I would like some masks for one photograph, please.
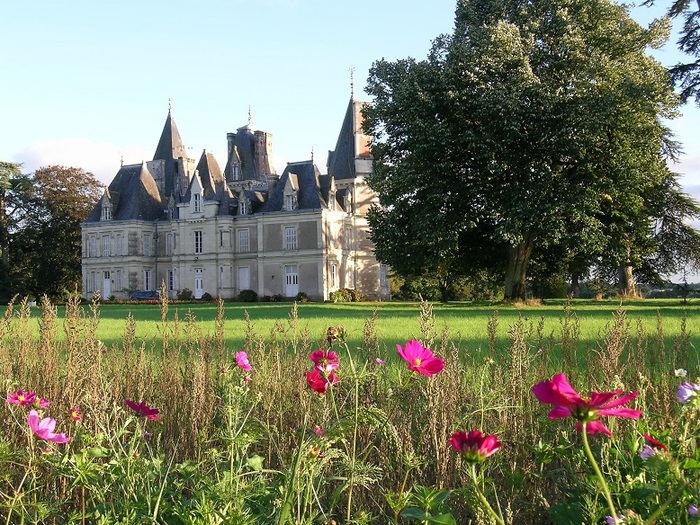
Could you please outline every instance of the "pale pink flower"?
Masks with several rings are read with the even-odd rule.
[[[56,422],[54,419],[46,417],[40,420],[36,410],[32,409],[29,413],[28,420],[28,424],[33,433],[40,439],[59,444],[65,443],[69,442],[71,438],[62,433],[54,433]]]
[[[315,369],[325,375],[328,375],[339,368],[339,356],[333,351],[325,351],[320,349],[310,353],[309,357],[314,363]]]

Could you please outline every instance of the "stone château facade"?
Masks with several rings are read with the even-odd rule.
[[[272,135],[246,126],[227,134],[228,152],[223,172],[212,154],[204,151],[198,162],[188,157],[170,109],[153,160],[121,167],[82,227],[82,295],[87,298],[98,292],[102,298],[126,299],[135,290],[159,290],[163,281],[171,299],[184,289],[192,290],[196,299],[208,292],[212,297],[236,298],[242,290],[253,290],[260,296],[294,297],[303,292],[315,300],[327,300],[331,292],[343,288],[355,289],[372,298],[389,298],[387,268],[375,261],[365,213],[376,199],[364,180],[373,168],[366,137],[361,131],[361,103],[351,100],[334,151],[329,151],[327,173],[322,175],[312,161],[290,162],[279,176],[272,165]]]

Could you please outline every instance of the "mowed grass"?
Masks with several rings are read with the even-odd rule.
[[[298,303],[295,317],[292,303],[224,303],[224,339],[227,350],[234,351],[243,347],[248,333],[267,338],[287,330],[299,340],[304,339],[312,346],[323,340],[327,327],[341,325],[347,329],[349,348],[361,346],[370,327],[376,336],[382,357],[392,353],[396,345],[415,338],[425,340],[426,330],[432,331],[433,339],[454,344],[465,351],[484,351],[491,348],[506,348],[510,345],[509,332],[514,323],[522,322],[533,340],[545,344],[549,340],[555,351],[565,326],[576,329],[579,354],[584,358],[587,353],[598,349],[619,313],[625,316],[631,340],[645,337],[670,347],[685,337],[689,343],[691,362],[697,362],[700,348],[700,301],[683,303],[678,300],[595,301],[573,300],[550,300],[541,305],[512,305],[458,302],[446,304],[431,303],[433,323],[426,326],[420,303],[394,302],[368,303]],[[156,304],[105,304],[99,306],[97,337],[107,346],[119,345],[123,339],[128,317],[133,316],[136,326],[136,341],[157,349],[160,345],[161,307]],[[185,325],[189,319],[196,321],[197,330],[205,336],[216,333],[217,303],[191,303],[168,305],[167,320],[170,325],[176,318]],[[32,308],[32,317],[38,333],[39,308]],[[58,307],[58,316],[61,321],[65,313],[64,307]],[[93,315],[86,305],[85,316]],[[59,341],[63,335],[59,324]]]

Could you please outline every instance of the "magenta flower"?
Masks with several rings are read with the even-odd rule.
[[[330,385],[336,385],[339,381],[338,377],[332,371],[327,375],[322,373],[316,368],[312,371],[307,371],[306,376],[307,382],[310,388],[319,394],[324,394]]]
[[[80,409],[75,406],[70,409],[69,416],[72,421],[77,422],[81,421],[82,419],[82,413]]]
[[[609,436],[613,435],[608,429],[598,418],[602,416],[613,416],[637,419],[641,416],[641,411],[627,408],[617,408],[638,397],[638,391],[619,397],[622,391],[618,389],[613,392],[592,392],[589,399],[584,399],[571,387],[566,378],[565,374],[556,374],[551,381],[544,381],[532,387],[532,391],[539,401],[545,404],[556,405],[549,415],[550,420],[572,416],[577,420],[577,430],[581,431],[584,422],[588,433],[593,434],[600,432]]]
[[[40,409],[44,410],[50,406],[50,402],[42,398],[35,397],[33,405],[36,406],[34,407]]]
[[[667,450],[667,446],[663,444],[657,440],[649,434],[644,434],[643,436],[648,445],[654,448],[662,449],[663,450]]]
[[[309,357],[314,363],[316,370],[326,375],[330,374],[339,368],[339,356],[333,351],[325,351],[320,349],[310,353]]]
[[[449,442],[452,447],[467,461],[471,463],[478,463],[482,462],[499,450],[502,445],[495,435],[484,435],[478,430],[474,430],[469,432],[457,432],[453,433]]]
[[[36,398],[37,394],[33,392],[18,390],[20,391],[12,392],[7,394],[6,402],[10,404],[15,404],[19,405],[24,406],[32,405]]]
[[[151,420],[160,420],[159,410],[155,408],[149,407],[145,402],[137,403],[131,400],[125,400],[125,404],[137,414],[145,417]]]
[[[407,367],[414,372],[430,377],[442,371],[445,365],[443,360],[435,356],[430,349],[423,347],[419,341],[413,340],[407,342],[402,349],[401,345],[397,345],[397,350],[400,356],[408,365]]]
[[[241,351],[236,353],[235,358],[236,358],[237,366],[242,370],[247,372],[251,370],[252,368],[249,362],[248,357],[245,351]]]
[[[28,420],[28,424],[33,433],[40,439],[54,443],[61,444],[69,442],[71,438],[62,433],[53,433],[57,422],[51,418],[44,418],[39,421],[39,416],[36,410],[32,409],[29,413]]]

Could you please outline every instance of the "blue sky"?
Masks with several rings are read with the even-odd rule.
[[[331,0],[181,0],[63,1],[48,0],[41,2],[1,1],[0,64],[0,160],[24,163],[24,173],[49,164],[83,167],[108,184],[124,159],[125,164],[151,160],[171,101],[173,114],[190,156],[198,159],[203,149],[213,152],[223,168],[227,134],[246,124],[250,107],[254,127],[272,133],[274,162],[280,174],[287,162],[310,159],[312,148],[317,165],[324,173],[327,151],[334,147],[350,94],[350,68],[354,68],[355,97],[367,101],[364,88],[370,66],[376,59],[425,58],[434,37],[452,30],[455,0],[408,1],[388,0],[342,2]],[[688,191],[700,196],[700,137],[694,132],[699,112],[694,105],[685,105],[682,118],[671,124],[687,153],[674,170],[684,174],[681,180]],[[668,65],[679,59],[672,43],[655,56]],[[640,20],[653,17],[646,8],[635,8]]]

